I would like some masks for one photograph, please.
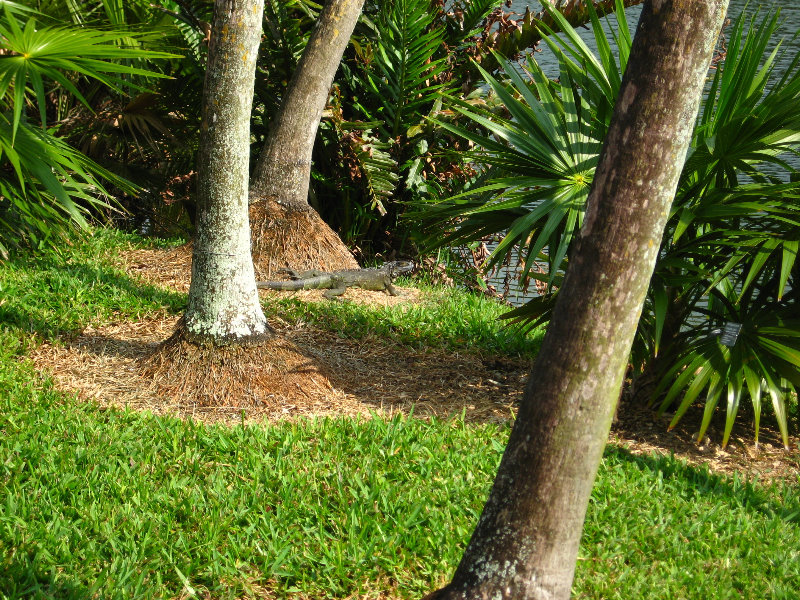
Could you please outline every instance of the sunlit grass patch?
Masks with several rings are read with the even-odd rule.
[[[0,588],[5,598],[178,597],[190,586],[200,597],[237,598],[244,596],[337,598],[359,595],[416,598],[447,581],[475,524],[507,438],[508,427],[410,418],[309,420],[272,426],[213,426],[121,410],[105,410],[59,396],[25,366],[12,364],[7,354],[0,363],[0,386],[12,392],[0,401]],[[665,598],[792,597],[800,570],[800,505],[798,484],[766,486],[715,476],[668,458],[636,457],[622,450],[609,449],[601,467],[587,518],[575,586],[575,598]]]

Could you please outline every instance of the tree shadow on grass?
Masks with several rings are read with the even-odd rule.
[[[163,312],[177,313],[186,304],[185,294],[166,290],[141,282],[110,267],[102,267],[84,263],[67,263],[57,257],[32,260],[21,261],[15,266],[16,276],[8,276],[0,292],[0,321],[11,328],[40,336],[46,340],[73,335],[90,323],[117,317],[139,319],[142,315]]]
[[[56,579],[55,574],[55,568],[49,572],[34,561],[22,560],[18,558],[7,561],[0,560],[0,594],[4,599],[11,600],[55,599],[62,600],[102,600],[106,597],[99,592],[69,578],[62,572]]]
[[[717,501],[725,501],[733,508],[740,508],[761,513],[770,518],[776,517],[787,522],[800,524],[800,472],[796,482],[775,482],[770,485],[761,484],[736,476],[732,477],[719,475],[711,472],[707,466],[696,467],[674,457],[653,454],[647,455],[638,455],[618,446],[608,446],[604,456],[604,461],[631,464],[644,472],[648,471],[667,482],[673,482],[685,485],[684,498],[688,500],[712,494]]]

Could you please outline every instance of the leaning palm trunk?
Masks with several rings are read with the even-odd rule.
[[[635,332],[690,139],[712,53],[728,0],[651,0],[646,2],[588,201],[584,223],[544,341],[536,361],[489,499],[451,584],[434,595],[438,599],[569,599],[585,511],[610,427]]]
[[[198,172],[198,210],[197,231],[193,247],[192,276],[188,304],[184,318],[187,340],[215,345],[248,343],[265,335],[269,329],[259,301],[250,249],[250,233],[248,217],[249,129],[256,61],[260,39],[263,0],[217,0],[204,89],[203,115]]]
[[[311,171],[311,159],[317,131],[334,77],[362,9],[364,0],[331,0],[325,4],[287,89],[280,108],[270,127],[270,134],[259,157],[252,181],[251,194],[251,216],[253,232],[253,249],[260,276],[269,276],[288,262],[299,268],[321,268],[327,270],[358,267],[354,258],[338,237],[321,219],[308,203],[308,194]]]

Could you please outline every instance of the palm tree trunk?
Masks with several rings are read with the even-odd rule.
[[[270,134],[260,154],[251,184],[251,222],[253,234],[253,253],[260,276],[267,277],[287,264],[300,269],[315,268],[327,270],[358,267],[355,259],[338,237],[309,205],[308,198],[312,154],[317,131],[333,80],[361,11],[364,0],[331,0],[325,4],[287,89],[280,108],[270,127]]]
[[[248,197],[250,122],[256,61],[262,24],[263,0],[216,0],[204,90],[198,177],[198,218],[193,250],[192,276],[187,309],[184,318],[187,339],[199,343],[217,345],[248,343],[261,338],[270,331],[260,305],[250,250],[250,233],[248,215]]]
[[[251,191],[254,199],[273,198],[278,202],[295,210],[310,210],[307,197],[311,170],[311,158],[316,134],[334,77],[364,4],[364,0],[329,0],[324,6],[290,82],[280,108],[270,128],[270,134],[259,157],[253,178]]]
[[[633,339],[691,134],[711,58],[728,0],[650,0],[645,3],[615,111],[590,194],[584,224],[543,345],[533,367],[525,395],[486,506],[450,585],[432,596],[438,599],[569,599],[582,526],[593,482],[606,442]]]

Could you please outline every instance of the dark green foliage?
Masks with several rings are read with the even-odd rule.
[[[546,36],[546,41],[559,60],[561,74],[557,83],[550,80],[531,56],[527,62],[527,82],[510,63],[497,56],[506,73],[503,81],[481,71],[506,113],[451,98],[451,107],[483,128],[477,131],[443,122],[440,126],[476,144],[468,158],[483,166],[482,177],[473,182],[463,193],[447,198],[420,202],[414,216],[429,223],[426,245],[430,248],[466,244],[498,233],[502,239],[487,259],[486,268],[501,264],[518,252],[523,263],[523,280],[528,276],[545,279],[550,287],[559,285],[568,257],[568,251],[583,221],[583,214],[602,142],[605,137],[632,39],[619,1],[617,27],[614,35],[620,45],[620,59],[615,58],[595,13],[590,10],[600,58],[592,53],[559,12],[549,12],[564,37],[557,42]],[[550,303],[548,296],[535,300],[524,310],[544,315]],[[532,271],[535,261],[548,266],[546,276]],[[440,235],[444,223],[451,225],[446,236]]]
[[[445,28],[435,23],[436,14],[431,14],[429,2],[416,0],[398,0],[391,3],[389,10],[383,9],[374,22],[381,34],[372,41],[372,59],[371,70],[366,73],[367,92],[371,95],[371,105],[378,108],[371,110],[369,116],[380,121],[379,127],[384,138],[395,138],[405,133],[409,126],[418,122],[421,114],[426,114],[436,99],[441,85],[432,84],[446,68],[445,59],[441,52]]]
[[[254,100],[254,119],[251,129],[258,142],[252,146],[251,159],[256,159],[269,133],[269,123],[278,110],[286,87],[294,72],[309,36],[318,12],[317,8],[310,3],[301,1],[265,0],[264,9],[264,33],[259,50]]]
[[[494,2],[465,2],[471,27],[461,28],[441,6],[428,0],[403,0],[387,5],[367,3],[362,20],[353,37],[352,49],[346,52],[331,102],[329,117],[324,118],[319,132],[322,143],[315,152],[316,206],[328,221],[340,227],[344,239],[361,246],[365,254],[369,255],[404,246],[413,223],[397,221],[405,210],[404,202],[417,195],[435,193],[463,179],[462,165],[443,159],[440,153],[459,144],[458,140],[439,131],[426,119],[441,109],[440,94],[458,84],[456,72],[460,65],[468,62],[468,43],[475,35],[474,24],[485,23]]]
[[[784,161],[788,154],[800,155],[800,55],[796,56],[785,72],[775,73],[775,59],[780,50],[766,50],[778,24],[778,13],[751,16],[741,15],[732,25],[725,57],[716,70],[693,137],[692,152],[684,167],[650,292],[650,317],[642,320],[643,338],[654,340],[653,353],[661,353],[662,389],[672,388],[660,405],[662,411],[669,407],[682,387],[687,391],[675,415],[680,415],[691,398],[705,392],[706,413],[697,438],[702,439],[716,403],[722,398],[727,414],[723,445],[728,439],[741,398],[750,396],[758,431],[762,391],[769,397],[786,445],[788,405],[800,384],[800,345],[797,297],[797,252],[800,241],[800,189],[796,169]],[[724,347],[710,331],[723,329],[728,322],[742,324],[742,332],[733,348]],[[673,380],[677,365],[686,365],[680,386]]]
[[[776,51],[766,52],[777,25],[777,13],[761,17],[741,15],[733,24],[725,54],[714,69],[681,177],[632,354],[632,373],[661,382],[652,399],[663,412],[681,397],[673,426],[698,395],[705,392],[706,414],[697,437],[701,440],[721,397],[728,416],[722,443],[726,444],[742,397],[750,397],[758,430],[762,389],[769,397],[787,445],[787,417],[800,377],[800,345],[797,334],[797,253],[800,242],[800,178],[785,156],[800,154],[800,55],[794,57],[786,72],[775,73]],[[592,53],[556,11],[550,14],[563,33],[545,38],[562,65],[558,82],[549,82],[536,63],[528,64],[529,82],[506,63],[507,80],[484,76],[508,111],[507,118],[453,99],[450,106],[490,132],[490,136],[446,123],[440,125],[477,145],[470,157],[484,165],[483,177],[462,194],[421,207],[417,215],[430,219],[433,245],[466,244],[494,233],[503,237],[489,258],[489,265],[505,262],[514,253],[521,253],[525,275],[547,280],[548,292],[506,315],[519,323],[540,324],[547,320],[581,222],[601,143],[607,129],[632,39],[619,0],[615,33],[619,64],[596,15],[591,22],[599,53]],[[742,324],[742,334],[730,351],[712,333],[730,322]],[[549,267],[544,275],[529,272],[536,261]],[[445,237],[440,232],[446,223],[450,230]]]

